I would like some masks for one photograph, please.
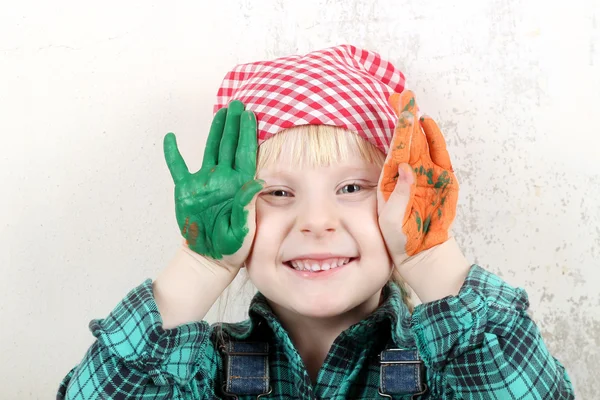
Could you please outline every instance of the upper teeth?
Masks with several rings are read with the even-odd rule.
[[[347,264],[351,258],[329,258],[331,259],[317,260],[303,259],[291,260],[290,263],[292,267],[298,270],[307,270],[312,271],[327,270],[335,268]]]

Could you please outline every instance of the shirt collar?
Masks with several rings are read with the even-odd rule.
[[[369,316],[345,330],[342,334],[346,336],[351,340],[361,343],[368,342],[381,335],[374,335],[383,329],[389,330],[385,336],[391,338],[397,347],[409,347],[414,346],[414,340],[411,333],[410,324],[411,315],[406,305],[402,300],[401,291],[395,283],[389,281],[383,288],[383,299],[378,308]],[[288,335],[262,293],[258,291],[252,298],[249,309],[249,319],[239,324],[224,324],[223,328],[233,338],[239,340],[247,339],[258,325],[266,323],[279,340],[289,341]]]

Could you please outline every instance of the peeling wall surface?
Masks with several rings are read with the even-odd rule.
[[[532,314],[552,354],[565,365],[580,399],[597,399],[600,381],[600,131],[596,123],[600,101],[600,0],[574,0],[567,2],[500,0],[460,0],[449,2],[429,0],[180,1],[10,2],[0,11],[0,111],[2,126],[0,221],[0,294],[0,319],[4,325],[0,332],[0,399],[40,399],[53,397],[60,381],[81,359],[94,339],[87,328],[91,318],[104,318],[128,291],[166,266],[181,242],[174,214],[172,181],[163,159],[162,140],[165,133],[173,131],[191,170],[199,169],[217,88],[228,69],[239,63],[310,51],[344,42],[374,50],[401,68],[423,111],[437,120],[445,134],[461,188],[454,233],[468,258],[528,292]],[[229,320],[243,319],[253,288],[249,286],[229,300],[225,317]],[[220,316],[217,303],[206,318],[212,322]]]

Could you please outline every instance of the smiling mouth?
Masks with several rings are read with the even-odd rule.
[[[346,265],[353,261],[357,259],[356,257],[339,257],[337,258],[332,258],[324,260],[293,260],[285,262],[283,264],[297,271],[318,273],[336,269]]]

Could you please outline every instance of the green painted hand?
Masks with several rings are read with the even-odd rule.
[[[257,126],[255,115],[250,111],[244,111],[244,105],[238,101],[232,101],[227,108],[223,108],[215,114],[206,144],[202,166],[198,172],[191,174],[177,147],[176,139],[174,133],[168,133],[164,139],[164,149],[165,159],[175,184],[176,219],[189,248],[199,254],[215,259],[225,261],[228,265],[239,268],[248,256],[255,234],[255,197],[263,189],[264,181],[256,180]]]

